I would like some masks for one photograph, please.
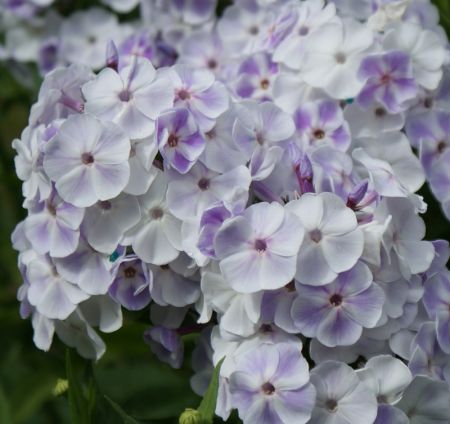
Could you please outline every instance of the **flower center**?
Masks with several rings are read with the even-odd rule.
[[[254,246],[255,250],[256,250],[259,252],[263,252],[267,249],[267,245],[266,241],[261,239],[257,239],[256,241],[255,239]]]
[[[169,147],[176,147],[179,141],[179,140],[178,136],[174,134],[170,134],[168,138],[168,143]]]
[[[179,99],[184,101],[190,98],[190,94],[186,89],[182,89],[178,91],[178,97]]]
[[[259,32],[259,28],[257,26],[253,26],[248,29],[250,30],[248,30],[251,35],[257,35]]]
[[[158,220],[162,218],[164,214],[163,210],[160,208],[155,208],[151,210],[151,217],[156,220]]]
[[[125,89],[119,93],[119,99],[123,102],[128,102],[132,99],[133,95],[132,94],[129,90]]]
[[[135,277],[136,273],[136,269],[130,266],[124,270],[124,274],[126,278],[131,278]]]
[[[437,149],[438,153],[443,153],[444,151],[447,147],[447,145],[445,141],[440,141],[437,146]]]
[[[332,306],[337,307],[341,305],[343,300],[342,296],[338,294],[334,294],[330,297],[329,301]]]
[[[300,27],[298,32],[300,36],[304,36],[308,35],[309,31],[309,28],[305,26],[301,26],[303,27]]]
[[[326,407],[329,412],[336,412],[338,408],[338,404],[336,400],[332,399],[328,399],[325,404]]]
[[[208,68],[211,69],[216,69],[218,66],[218,64],[216,60],[214,59],[209,59],[207,63]]]
[[[325,133],[322,129],[319,129],[315,130],[313,134],[315,138],[321,140],[325,138]]]
[[[322,234],[320,230],[318,229],[314,229],[309,233],[311,240],[315,242],[316,243],[320,242],[322,238]]]
[[[205,136],[206,140],[213,140],[216,136],[216,132],[215,128],[212,128],[211,130],[205,133]]]
[[[388,402],[388,400],[386,396],[384,395],[379,395],[377,398],[378,403],[383,404],[387,404]]]
[[[424,101],[424,107],[428,109],[431,109],[433,106],[433,99],[431,98],[426,98]]]
[[[389,83],[391,80],[391,76],[388,74],[384,74],[381,78],[380,80],[381,84],[385,85]]]
[[[112,205],[110,201],[100,201],[99,203],[99,207],[103,210],[110,210],[112,207]]]
[[[262,146],[264,143],[264,137],[261,133],[257,133],[256,136],[256,140],[258,144]]]
[[[81,155],[81,159],[84,165],[90,165],[94,162],[94,158],[92,154],[90,153],[84,153]]]
[[[266,78],[265,77],[262,81],[261,79],[260,85],[261,89],[266,90],[268,89],[270,85],[270,81]]]
[[[53,204],[49,202],[48,204],[47,202],[47,209],[52,216],[56,216],[56,208]]]
[[[335,59],[338,64],[343,64],[345,63],[347,59],[345,54],[342,52],[340,52],[335,55]]]
[[[386,110],[384,108],[380,107],[376,109],[375,112],[376,117],[380,118],[385,116],[386,114]]]
[[[200,190],[205,191],[209,189],[210,185],[210,180],[206,178],[201,178],[198,182],[198,188],[199,186]]]
[[[265,382],[261,387],[261,391],[262,390],[264,394],[268,395],[272,395],[275,391],[275,387],[269,382]]]

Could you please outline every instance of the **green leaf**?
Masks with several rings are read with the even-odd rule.
[[[219,384],[219,380],[220,370],[225,357],[220,360],[215,368],[211,381],[198,409],[201,414],[203,419],[208,423],[213,423],[215,412],[216,407]]]
[[[108,396],[104,395],[104,397],[109,403],[112,407],[122,419],[124,424],[139,424],[139,422],[135,419],[130,416],[125,412],[121,406],[116,403],[111,399]]]
[[[69,387],[68,391],[69,397],[69,405],[71,420],[73,424],[88,424],[91,422],[90,417],[91,408],[89,403],[89,399],[84,395],[80,372],[76,369],[75,362],[71,349],[66,349],[66,372],[69,383]]]
[[[3,389],[1,385],[0,387],[0,423],[5,424],[11,424],[13,423],[8,402]]]

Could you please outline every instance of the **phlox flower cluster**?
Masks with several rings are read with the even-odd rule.
[[[245,424],[444,424],[450,422],[450,274],[446,267],[450,252],[447,240],[425,241],[425,202],[417,193],[426,180],[450,217],[450,65],[447,39],[439,25],[437,11],[427,0],[237,0],[217,19],[214,1],[141,1],[141,21],[126,26],[124,38],[97,44],[121,33],[117,21],[102,20],[99,9],[85,11],[62,22],[57,50],[61,65],[46,75],[22,138],[15,140],[17,176],[23,181],[24,206],[29,214],[12,235],[23,283],[18,292],[22,318],[31,317],[36,347],[48,351],[55,335],[86,358],[99,359],[107,349],[99,334],[120,330],[123,310],[149,312],[149,327],[142,337],[157,357],[177,369],[184,363],[183,335],[200,332],[192,358],[192,389],[204,395],[214,368],[223,357],[216,413],[226,420],[234,408]],[[137,2],[104,1],[113,7],[133,8]]]

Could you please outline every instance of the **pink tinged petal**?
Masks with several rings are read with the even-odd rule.
[[[78,245],[79,237],[80,236],[79,231],[75,231],[67,227],[61,223],[55,222],[50,234],[50,248],[49,252],[52,257],[65,257],[69,255],[75,251]]]
[[[114,122],[116,122],[131,139],[142,139],[150,136],[154,133],[155,127],[155,121],[149,118],[142,112],[131,103],[124,106],[121,114],[116,118]]]
[[[261,118],[264,128],[264,134],[267,139],[272,142],[278,142],[287,139],[293,135],[295,131],[295,124],[290,116],[272,103],[268,102],[264,102],[259,107]]]
[[[363,292],[355,296],[345,298],[342,305],[342,310],[351,318],[356,322],[366,328],[371,328],[375,327],[381,317],[384,302],[385,298],[384,293],[375,283]]]
[[[329,266],[320,246],[316,243],[306,239],[300,248],[297,260],[297,269],[295,277],[300,283],[315,286],[321,286],[332,282],[336,278],[337,274]]]
[[[173,158],[170,162],[170,166],[171,166],[180,173],[182,174],[186,174],[191,169],[194,164],[194,163],[187,159],[187,158],[177,151],[175,151],[174,154]]]
[[[225,222],[215,237],[215,249],[216,255],[220,258],[225,258],[239,251],[250,251],[251,247],[249,243],[252,237],[252,230],[247,221],[244,217],[239,216],[231,219]]]
[[[102,132],[99,136],[97,142],[92,150],[86,150],[94,155],[94,162],[100,162],[103,164],[117,164],[128,160],[130,152],[130,141],[129,139],[118,125],[109,122],[108,125],[105,125]]]
[[[133,248],[136,253],[143,261],[158,265],[164,265],[174,260],[179,255],[179,251],[170,243],[165,233],[161,222],[153,220],[144,227],[135,237],[132,244]]]
[[[91,206],[98,200],[93,183],[93,169],[81,165],[68,172],[56,182],[56,188],[61,197],[66,201],[78,207],[86,207]]]
[[[204,91],[194,94],[190,102],[193,108],[198,110],[202,114],[208,118],[215,119],[228,109],[229,99],[227,90],[223,84],[219,82],[215,82],[211,87]]]
[[[307,384],[303,387],[295,390],[281,391],[277,393],[277,397],[272,404],[274,410],[280,418],[282,423],[289,423],[304,424],[309,422],[316,398],[316,390],[312,384]]]
[[[298,296],[292,304],[291,313],[295,326],[307,337],[315,337],[319,326],[331,311],[331,305],[329,301],[329,294],[325,289],[302,286],[298,290]]]
[[[324,205],[323,201],[321,197],[316,195],[307,193],[308,194],[302,195],[300,199],[289,202],[286,206],[286,210],[292,212],[299,217],[306,231],[310,231],[319,228],[320,223],[322,219],[324,211]]]
[[[296,256],[302,243],[304,235],[304,230],[299,219],[294,214],[286,213],[284,221],[282,225],[270,239],[269,249],[271,253],[282,256]]]
[[[333,308],[326,318],[322,321],[317,330],[317,339],[323,344],[328,347],[343,346],[348,346],[357,342],[361,336],[362,332],[362,326],[358,324],[347,316],[345,313],[338,308]]]
[[[272,382],[280,363],[281,358],[280,351],[275,344],[263,344],[257,349],[246,352],[242,358],[238,360],[236,369],[239,371],[245,371],[252,376],[255,383],[253,384],[258,384],[258,389],[266,382]]]
[[[134,101],[134,104],[140,111],[153,120],[155,120],[161,112],[172,107],[174,100],[174,89],[171,81],[165,74],[159,74],[156,78],[149,86],[143,88],[136,93]]]
[[[298,346],[288,344],[284,345],[280,344],[278,348],[280,352],[280,358],[276,372],[271,381],[275,386],[277,390],[284,391],[296,390],[306,385],[309,381],[309,369],[307,361],[304,359]]]
[[[363,292],[370,287],[373,281],[373,277],[371,272],[367,265],[361,262],[357,262],[357,264],[351,269],[347,271],[340,274],[335,282],[335,286],[339,293],[345,297],[349,296],[355,296]]]
[[[375,99],[376,93],[380,90],[380,86],[378,83],[369,81],[364,87],[359,94],[357,98],[357,101],[359,105],[365,109],[369,108],[373,103]]]
[[[353,231],[340,236],[330,236],[324,237],[320,244],[325,258],[329,266],[334,272],[339,273],[347,270],[354,266],[363,253],[364,243],[364,239],[362,231],[358,228]]]
[[[360,68],[358,72],[358,77],[362,79],[367,79],[371,77],[384,75],[383,74],[385,70],[382,61],[382,56],[378,55],[373,55],[365,58],[362,62]]]
[[[319,195],[323,201],[324,206],[320,229],[322,232],[328,235],[339,235],[354,230],[357,226],[357,221],[355,213],[349,208],[345,204],[341,198],[331,193],[324,192]]]
[[[42,213],[38,214],[29,215],[25,221],[25,233],[30,242],[37,253],[42,254],[47,253],[50,248],[50,231],[52,227],[52,224],[46,213]]]
[[[128,162],[123,162],[115,165],[105,165],[98,163],[93,167],[91,180],[95,191],[96,198],[100,200],[106,200],[114,198],[120,194],[127,184],[130,174],[130,170]]]
[[[264,239],[270,237],[280,228],[284,221],[285,217],[285,212],[283,207],[278,203],[258,203],[253,205],[244,212],[244,215],[250,222],[256,237]]]

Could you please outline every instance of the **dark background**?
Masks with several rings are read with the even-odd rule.
[[[56,336],[49,353],[41,352],[33,345],[31,323],[20,319],[16,292],[21,283],[16,263],[16,254],[11,248],[10,235],[15,226],[25,215],[22,206],[21,185],[15,174],[11,142],[26,127],[30,105],[35,101],[41,80],[31,65],[25,67],[10,63],[0,63],[0,424],[21,423],[59,424],[72,422],[66,394],[57,395],[53,392],[57,379],[66,379],[65,348]],[[189,385],[190,369],[188,360],[182,370],[175,371],[156,360],[142,340],[142,332],[149,320],[146,314],[133,313],[124,315],[124,328],[111,335],[100,334],[107,345],[107,351],[103,358],[95,365],[93,371],[73,355],[73,360],[82,380],[90,382],[92,371],[98,384],[97,401],[106,412],[94,419],[94,423],[119,423],[123,420],[105,402],[103,394],[107,395],[135,417],[149,423],[176,423],[179,415],[186,407],[197,407],[199,400],[191,391]],[[430,208],[424,217],[427,227],[427,239],[441,238],[450,240],[450,225],[441,212],[439,206],[425,187],[421,192]],[[434,0],[440,8],[442,24],[450,34],[450,0]],[[59,5],[64,13],[69,13],[71,8],[86,8],[96,3],[95,1],[83,0],[76,2],[66,2]],[[187,350],[192,349],[192,341],[187,340]],[[222,1],[218,8],[222,9],[226,2]],[[132,13],[124,19],[133,17]]]

